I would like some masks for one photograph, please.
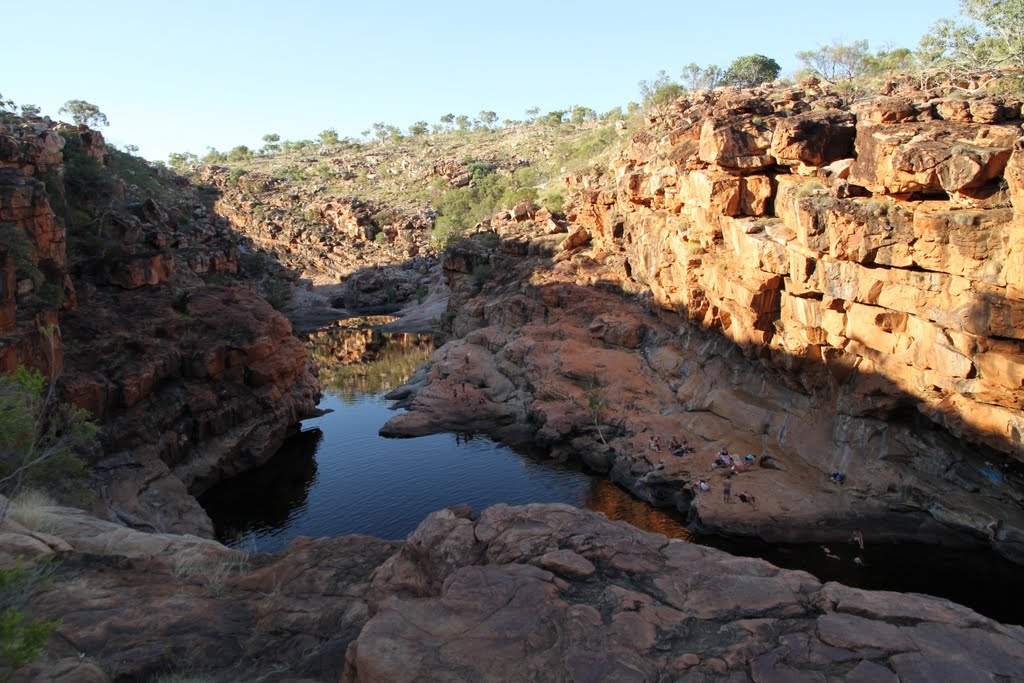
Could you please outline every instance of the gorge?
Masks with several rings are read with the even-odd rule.
[[[361,309],[397,311],[400,320],[381,329],[444,332],[436,351],[387,395],[405,409],[377,428],[387,438],[470,431],[587,466],[648,503],[673,510],[695,530],[784,542],[843,543],[858,528],[874,543],[924,543],[991,552],[1024,563],[1024,485],[1021,437],[1024,157],[1019,100],[906,89],[847,104],[817,80],[790,87],[729,88],[681,97],[626,131],[607,168],[566,177],[564,212],[521,201],[435,254],[428,237],[429,218],[263,175],[209,167],[186,179],[126,164],[94,131],[7,116],[0,139],[0,365],[37,367],[102,426],[100,444],[86,457],[94,496],[88,511],[13,501],[0,535],[4,559],[59,557],[54,580],[32,600],[36,615],[62,620],[42,659],[14,673],[14,680],[154,680],[174,672],[198,672],[214,680],[492,680],[556,678],[566,680],[1011,680],[1024,678],[1024,632],[947,601],[915,594],[875,593],[648,532],[564,504],[449,508],[431,513],[404,541],[355,536],[297,540],[279,553],[247,553],[213,542],[213,523],[195,499],[221,481],[265,463],[317,404],[334,368],[322,360],[317,372],[274,299],[299,327],[317,327]],[[729,480],[757,506],[723,499],[726,469],[712,466],[719,450],[754,460]],[[468,165],[444,158],[423,174],[460,182]],[[671,440],[687,441],[695,451],[677,458]]]

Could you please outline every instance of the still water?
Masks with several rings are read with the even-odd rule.
[[[689,536],[680,518],[635,500],[605,478],[540,456],[516,451],[478,435],[442,434],[410,439],[383,439],[377,431],[394,413],[382,395],[402,384],[419,364],[428,359],[433,348],[427,335],[385,334],[373,330],[336,330],[318,333],[307,342],[313,357],[319,365],[324,397],[319,407],[332,412],[303,422],[302,432],[288,440],[277,455],[261,468],[247,472],[210,489],[200,500],[214,522],[218,538],[232,546],[267,552],[283,550],[296,536],[333,536],[358,533],[388,539],[403,539],[431,512],[462,502],[479,511],[492,504],[561,503],[602,511],[611,518],[629,521],[640,527],[680,538]]]
[[[443,434],[413,439],[383,439],[376,432],[394,414],[382,395],[401,385],[432,352],[431,340],[425,335],[387,334],[372,330],[334,329],[317,333],[306,341],[312,357],[319,365],[324,398],[319,407],[333,412],[303,422],[303,427],[266,465],[219,484],[200,498],[223,542],[249,551],[282,551],[298,535],[313,537],[364,534],[387,539],[404,539],[429,513],[454,504],[466,503],[477,511],[497,503],[559,502],[594,510],[647,530],[720,547],[735,554],[762,557],[779,566],[809,571],[823,581],[833,580],[864,588],[926,593],[954,600],[1003,622],[1024,622],[1024,582],[1019,581],[1020,568],[991,554],[911,545],[867,546],[863,554],[868,566],[853,565],[854,546],[829,544],[840,560],[827,559],[818,545],[775,545],[747,539],[692,538],[679,515],[651,507],[633,498],[601,476],[533,454],[518,452],[481,436]]]

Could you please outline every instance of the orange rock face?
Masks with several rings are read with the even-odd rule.
[[[38,368],[59,383],[66,399],[89,411],[103,427],[102,450],[93,460],[103,513],[137,525],[210,535],[213,527],[192,496],[219,479],[258,464],[272,455],[297,421],[314,410],[320,392],[300,343],[292,334],[290,323],[248,286],[208,286],[200,275],[226,277],[237,271],[238,248],[223,219],[212,215],[186,186],[166,206],[144,196],[105,169],[106,145],[101,134],[82,128],[56,132],[48,122],[26,122],[10,117],[0,124],[0,372],[25,364]],[[102,213],[89,222],[68,209],[72,185],[64,182],[74,163],[80,176],[84,167],[95,185],[80,202],[103,202]]]
[[[1021,297],[1024,180],[1019,103],[971,99],[965,108],[933,94],[872,100],[846,112],[837,98],[799,91],[719,92],[680,102],[636,132],[603,176],[571,179],[577,191],[567,208],[569,240],[491,252],[471,243],[454,250],[445,261],[452,290],[452,330],[483,364],[514,384],[513,399],[488,399],[487,388],[504,384],[491,378],[474,383],[486,393],[475,419],[507,424],[511,412],[558,455],[574,454],[649,501],[678,507],[709,527],[773,538],[826,538],[819,520],[859,520],[894,538],[988,540],[978,520],[999,517],[1012,529],[996,545],[1006,555],[1024,561],[1024,515],[1015,502],[1024,492],[1015,474],[1024,462],[1024,301]],[[718,448],[776,458],[771,474],[759,468],[745,481],[772,506],[745,517],[691,490]],[[442,420],[444,393],[432,388],[460,380],[460,350],[440,351],[408,416],[396,417],[386,430],[422,432]],[[676,459],[651,446],[676,435],[700,445],[696,458]],[[466,276],[479,261],[506,276],[472,284]],[[822,485],[838,469],[852,484],[838,491]],[[496,226],[508,244],[524,240],[516,225]],[[541,254],[547,249],[553,260],[514,262],[512,255]],[[507,273],[529,273],[513,285]]]

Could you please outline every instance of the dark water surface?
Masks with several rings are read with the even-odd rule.
[[[383,334],[372,330],[332,331],[315,334],[307,343],[320,367],[325,396],[319,407],[334,411],[303,423],[303,431],[290,439],[266,465],[219,484],[200,498],[223,542],[247,550],[271,552],[283,550],[296,536],[334,536],[357,533],[388,539],[403,539],[431,512],[463,502],[477,511],[497,503],[559,502],[594,510],[670,537],[693,540],[679,515],[637,501],[606,479],[575,466],[516,451],[480,436],[444,434],[412,439],[383,439],[376,432],[394,413],[381,395],[400,385],[433,350],[429,339],[421,335]],[[1020,624],[1024,618],[1024,585],[1021,568],[984,551],[962,551],[914,545],[873,545],[868,538],[864,553],[855,552],[854,544],[828,544],[839,560],[828,559],[819,545],[772,545],[745,539],[702,538],[697,541],[743,555],[762,557],[779,566],[808,571],[824,581],[834,580],[864,588],[924,593],[952,599],[1000,621]],[[855,566],[852,558],[861,553],[867,566]]]

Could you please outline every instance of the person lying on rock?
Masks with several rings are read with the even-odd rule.
[[[745,491],[739,493],[738,497],[742,503],[746,503],[750,504],[752,508],[756,509],[756,500],[754,496]]]

